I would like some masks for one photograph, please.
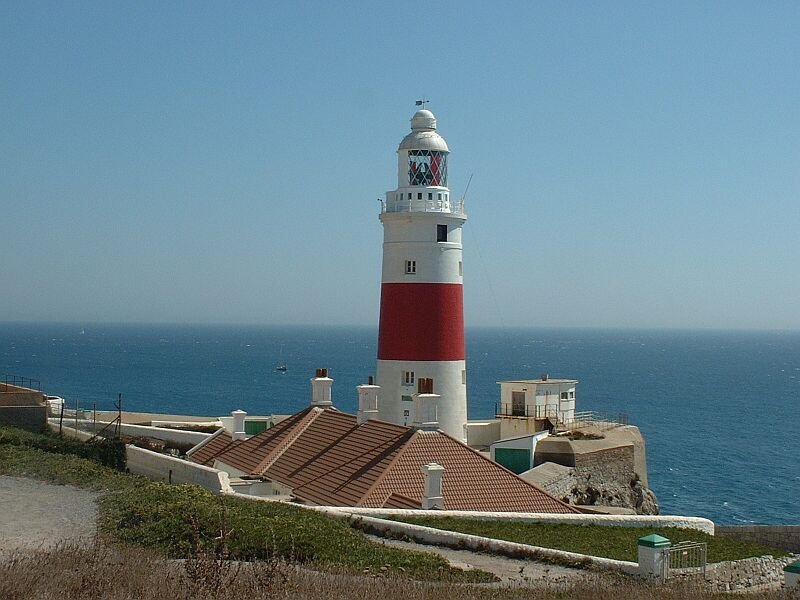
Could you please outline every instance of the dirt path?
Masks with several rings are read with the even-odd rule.
[[[90,538],[95,534],[97,513],[95,500],[99,494],[67,486],[56,485],[30,479],[5,476],[0,476],[0,554],[21,550],[34,550],[41,547],[52,546],[61,541],[74,541]]]
[[[464,569],[476,568],[493,573],[501,579],[504,584],[508,583],[526,585],[541,583],[546,583],[550,585],[578,580],[587,580],[587,571],[527,560],[517,559],[465,550],[460,550],[381,538],[374,536],[368,536],[375,541],[390,546],[400,548],[438,554],[446,559],[452,566]]]

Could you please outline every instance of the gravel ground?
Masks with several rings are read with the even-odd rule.
[[[30,479],[5,476],[0,476],[0,553],[31,550],[54,545],[62,541],[75,541],[93,537],[96,530],[97,507],[95,501],[99,494],[67,486],[56,485]]]
[[[438,546],[434,546],[370,536],[376,542],[399,548],[438,554],[447,560],[452,566],[464,569],[478,568],[495,574],[505,584],[526,584],[545,583],[552,584],[558,582],[585,580],[587,576],[587,570],[576,569],[527,560],[517,559],[465,550],[459,550]]]

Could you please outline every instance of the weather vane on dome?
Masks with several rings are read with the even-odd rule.
[[[415,104],[416,106],[420,106],[424,109],[426,104],[430,102],[430,100],[424,97],[422,99],[418,100],[416,100]]]

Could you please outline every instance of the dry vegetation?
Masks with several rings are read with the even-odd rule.
[[[493,585],[465,585],[422,582],[380,575],[356,576],[344,573],[313,571],[278,560],[266,560],[249,563],[240,563],[201,554],[184,561],[167,560],[150,551],[134,548],[113,548],[96,543],[84,546],[67,545],[36,553],[11,555],[0,562],[0,598],[11,600],[41,599],[86,600],[96,599],[113,600],[197,599],[232,600],[271,598],[324,598],[332,600],[378,599],[383,600],[452,600],[459,597],[467,600],[556,599],[593,600],[628,600],[632,598],[647,598],[655,600],[742,598],[708,593],[699,588],[685,585],[653,587],[634,581],[587,573],[585,580],[578,584],[542,580],[532,588],[512,588]],[[744,597],[768,600],[800,600],[800,593],[763,592]]]

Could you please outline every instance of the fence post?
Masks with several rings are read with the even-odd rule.
[[[646,577],[653,578],[666,579],[666,569],[668,569],[668,551],[671,544],[670,540],[659,535],[655,534],[651,534],[638,539],[638,557],[639,573]]]

